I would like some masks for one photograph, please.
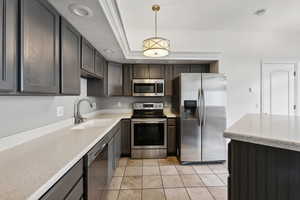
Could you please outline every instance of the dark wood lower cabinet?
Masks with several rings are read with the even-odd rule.
[[[42,200],[50,200],[79,199],[83,196],[84,187],[83,180],[83,172],[84,168],[83,159],[82,159],[70,169],[55,185],[40,198]]]
[[[177,152],[177,142],[176,125],[176,119],[174,118],[170,118],[168,119],[167,134],[167,154],[170,156],[175,156]]]
[[[228,165],[229,169],[228,188],[228,200],[300,200],[300,152],[299,152],[260,145],[237,141],[233,140],[229,145],[229,152]]]
[[[129,119],[124,119],[122,120],[121,129],[121,152],[122,156],[130,156],[131,154],[131,120]]]

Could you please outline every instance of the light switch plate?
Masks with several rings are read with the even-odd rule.
[[[57,117],[61,117],[64,116],[64,107],[62,106],[58,106],[56,109],[56,113]]]

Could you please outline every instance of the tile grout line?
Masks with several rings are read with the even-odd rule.
[[[184,187],[184,189],[188,196],[189,200],[192,200],[192,198],[188,192],[187,188],[186,187],[182,177],[181,176],[181,175],[178,170],[176,166],[175,167],[177,172],[180,178],[180,180],[181,180]]]
[[[200,176],[201,175],[197,173],[197,174],[201,180],[204,184],[204,186],[207,190],[214,200],[218,200],[216,198],[209,189],[209,187],[224,187],[222,186],[208,186],[205,184]],[[211,166],[210,168],[208,164],[207,166],[210,170],[212,173],[208,174],[204,174],[204,175],[208,175],[212,174],[216,176],[221,182],[221,183],[225,184],[223,182],[218,176],[211,168]]]
[[[165,200],[167,200],[167,198],[164,186],[162,177],[162,173],[161,172],[159,160],[157,160],[158,164],[159,171],[160,173],[160,177],[162,185],[162,189],[164,194]]]
[[[144,165],[144,161],[142,158],[142,170],[141,168],[142,172],[141,180],[142,178],[141,183],[141,200],[143,200],[143,175],[144,171],[143,173]]]
[[[209,189],[209,188],[214,187],[223,187],[227,188],[227,186],[219,176],[219,173],[217,173],[210,167],[212,166],[206,166],[210,169],[210,173],[205,173],[202,175],[215,175],[217,178],[223,185],[219,186],[207,186],[203,181],[200,175],[194,167],[195,166],[191,166],[191,168],[194,174],[200,179],[203,184],[203,186],[186,186],[184,183],[182,175],[185,175],[179,173],[179,169],[176,167],[178,166],[173,163],[165,163],[160,164],[159,159],[156,159],[156,164],[158,165],[152,166],[152,165],[149,167],[154,167],[158,166],[159,174],[161,182],[162,188],[161,187],[164,197],[164,199],[167,200],[166,189],[172,189],[181,188],[183,187],[179,187],[165,188],[163,181],[163,175],[161,169],[161,167],[166,166],[174,166],[179,177],[183,185],[184,190],[187,194],[187,197],[191,200],[192,198],[187,189],[190,187],[193,188],[197,188],[201,187],[206,189],[213,200],[217,200],[217,199]],[[141,176],[142,180],[141,181],[141,200],[143,200],[143,196],[144,186],[143,188],[144,181],[143,179],[145,175],[144,174],[143,168],[149,166],[144,166],[144,160],[142,160],[141,171],[142,169]],[[119,199],[121,190],[121,186],[122,186],[127,168],[131,166],[127,165],[129,164],[129,160],[128,158],[122,179],[117,199]],[[159,188],[144,188],[147,189],[161,189]],[[224,175],[228,173],[220,173],[220,175],[222,174]],[[148,175],[151,176],[157,176],[155,175]],[[168,176],[172,176],[174,174],[172,174]],[[138,167],[140,166],[135,166]],[[164,175],[167,176],[169,175]]]
[[[213,174],[217,176],[217,177],[224,185],[225,186],[227,187],[226,183],[224,183],[222,179],[218,176],[218,173],[215,173],[213,169],[211,167],[210,168],[208,164],[208,168],[212,171]],[[221,174],[225,174],[227,173],[223,173]],[[220,185],[219,187],[221,187]]]
[[[123,182],[126,170],[127,169],[128,159],[127,159],[124,171],[122,178],[122,179],[118,192],[117,200],[119,200],[120,195],[121,191],[121,187]]]

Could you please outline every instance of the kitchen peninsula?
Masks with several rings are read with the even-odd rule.
[[[229,171],[228,186],[228,200],[295,200],[300,198],[300,126],[300,117],[275,115],[255,114],[247,114],[224,132],[224,136],[231,139],[228,152],[228,167]]]

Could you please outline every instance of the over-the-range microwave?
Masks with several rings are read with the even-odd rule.
[[[162,79],[133,79],[132,84],[132,95],[135,96],[164,96],[164,80]]]

